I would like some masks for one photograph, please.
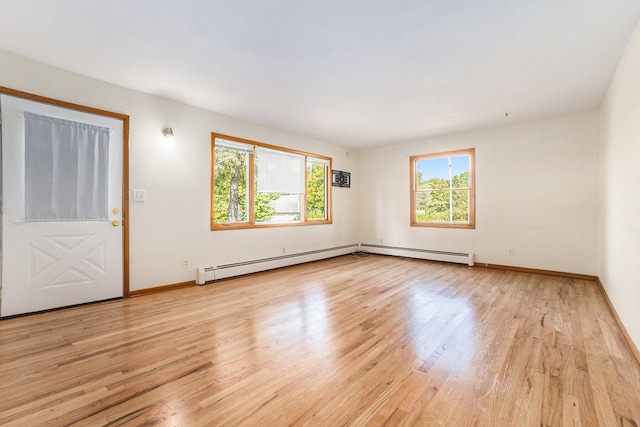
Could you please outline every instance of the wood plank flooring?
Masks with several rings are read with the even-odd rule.
[[[640,367],[631,355],[595,283],[588,281],[375,255],[341,257],[168,292],[0,321],[0,425],[34,426],[38,425],[315,426],[636,426],[640,423]]]

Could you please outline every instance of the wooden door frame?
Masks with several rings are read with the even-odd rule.
[[[109,111],[68,102],[33,94],[1,86],[0,87],[0,94],[3,94],[15,97],[87,113],[122,120],[123,126],[122,177],[122,198],[123,256],[123,298],[130,298],[129,265],[129,235],[128,216],[129,200],[128,196],[129,188],[129,116],[124,114]]]

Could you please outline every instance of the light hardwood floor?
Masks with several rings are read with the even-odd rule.
[[[370,255],[342,257],[184,289],[0,321],[0,425],[34,425],[321,426],[361,425],[372,426],[637,426],[640,422],[640,368],[629,351],[595,283],[589,281],[382,256]]]

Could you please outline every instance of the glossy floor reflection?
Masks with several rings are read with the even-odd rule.
[[[202,286],[2,321],[0,327],[0,425],[240,425],[253,426],[424,425],[483,426],[540,425],[632,425],[640,423],[640,368],[629,351],[594,282],[382,256],[343,257],[217,282]]]

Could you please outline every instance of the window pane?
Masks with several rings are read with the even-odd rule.
[[[469,158],[468,154],[463,156],[459,156],[451,157],[452,175],[452,188],[462,188],[469,187]]]
[[[243,151],[215,146],[214,155],[214,221],[217,223],[223,223],[248,222],[248,188],[247,184],[248,168],[248,160],[249,154]]]
[[[327,165],[313,162],[307,162],[307,186],[306,207],[307,219],[310,220],[326,219],[326,175]]]
[[[450,191],[428,191],[417,193],[416,208],[416,218],[418,222],[441,222],[450,220]]]
[[[452,206],[453,222],[469,222],[469,190],[452,190]]]
[[[283,223],[300,222],[301,218],[301,204],[303,195],[295,194],[271,193],[261,193],[256,191],[255,217],[256,223]]]
[[[417,187],[419,190],[432,189],[449,188],[449,177],[448,158],[433,158],[431,159],[422,159],[417,161]]]

